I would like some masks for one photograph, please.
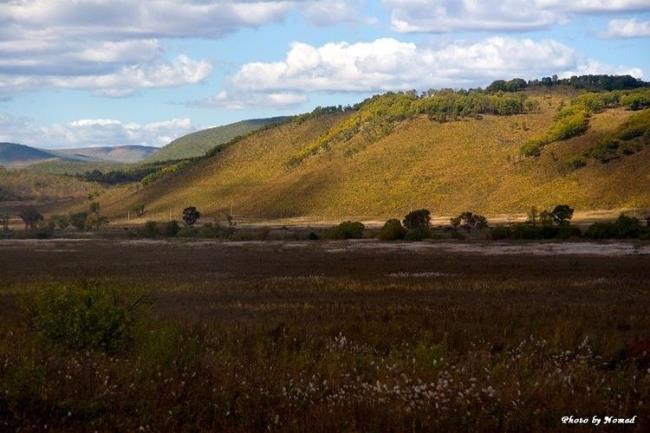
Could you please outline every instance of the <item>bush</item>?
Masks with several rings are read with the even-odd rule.
[[[71,225],[79,230],[86,230],[88,216],[87,212],[78,212],[80,213],[71,214],[69,218],[70,224]]]
[[[490,235],[492,239],[497,240],[508,239],[513,237],[513,233],[510,227],[506,226],[496,226],[498,227],[493,227],[490,232]]]
[[[147,221],[144,225],[142,229],[141,234],[143,237],[150,238],[154,238],[160,235],[160,231],[159,229],[156,221]]]
[[[311,240],[319,240],[319,237],[315,232],[311,231],[308,236],[308,239]]]
[[[428,230],[430,223],[430,211],[426,209],[422,209],[416,210],[410,212],[404,217],[403,224],[405,228],[410,230],[421,229]]]
[[[407,231],[402,225],[400,221],[396,219],[389,219],[384,225],[377,236],[381,240],[398,240],[404,238]]]
[[[537,157],[541,155],[541,149],[545,144],[542,140],[536,139],[538,140],[532,140],[523,145],[520,150],[523,155],[529,157]]]
[[[167,222],[164,226],[162,232],[163,236],[170,237],[174,237],[178,234],[181,229],[180,225],[178,223],[176,220],[174,220]]]
[[[567,165],[570,169],[575,170],[579,169],[587,165],[587,164],[586,160],[582,157],[576,157],[567,161]]]
[[[363,233],[365,226],[360,222],[345,221],[340,224],[334,229],[332,237],[335,239],[359,239],[363,237]]]
[[[90,285],[84,285],[80,287],[72,287],[60,286],[43,291],[35,297],[32,307],[32,321],[34,328],[39,335],[53,343],[77,350],[88,349],[98,349],[106,351],[114,351],[122,348],[132,340],[133,311],[142,298],[129,305],[123,297],[118,296],[116,291]]]
[[[600,222],[592,224],[585,233],[585,237],[593,239],[633,238],[641,237],[644,233],[643,228],[639,219],[621,214],[615,222]]]
[[[189,226],[186,226],[181,228],[177,234],[178,237],[188,238],[191,237],[197,237],[199,234],[199,230],[193,227]]]
[[[430,233],[428,229],[420,228],[416,228],[418,229],[410,229],[405,233],[404,240],[409,241],[421,241],[430,237]]]

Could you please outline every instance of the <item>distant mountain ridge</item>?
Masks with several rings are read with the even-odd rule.
[[[0,142],[0,166],[21,167],[44,161],[51,159],[57,158],[57,156],[47,151],[32,147],[16,143]]]
[[[12,168],[25,167],[49,161],[57,160],[79,162],[101,162],[124,163],[136,163],[145,159],[159,150],[159,148],[148,146],[135,145],[117,146],[94,147],[70,149],[43,149],[15,143],[2,142],[0,145],[0,166]]]
[[[149,157],[161,149],[153,146],[133,145],[126,145],[124,146],[116,146],[94,147],[56,150],[51,152],[56,154],[61,155],[65,158],[69,158],[81,160],[109,162],[132,163],[139,162]]]
[[[209,128],[192,133],[179,138],[171,142],[147,159],[147,162],[156,162],[177,160],[202,156],[208,151],[237,137],[242,136],[263,128],[283,122],[291,117],[281,116],[277,117],[245,120],[225,125]]]

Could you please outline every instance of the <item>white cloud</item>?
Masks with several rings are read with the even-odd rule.
[[[136,64],[123,66],[116,70],[108,73],[75,75],[46,75],[42,74],[26,75],[20,75],[0,74],[0,94],[41,87],[53,87],[73,89],[85,89],[90,90],[100,95],[118,97],[128,95],[140,89],[152,88],[169,87],[198,83],[208,77],[212,70],[212,66],[207,61],[195,61],[182,54],[171,61],[158,61],[147,64]]]
[[[363,21],[368,21],[368,19],[363,19],[359,13],[360,7],[360,1],[356,0],[315,0],[311,1],[305,1],[302,7],[302,12],[306,19],[312,23],[319,26],[324,26],[347,22],[352,23]]]
[[[304,94],[293,92],[271,92],[267,93],[259,92],[250,92],[226,91],[224,90],[209,98],[192,103],[191,105],[206,107],[231,109],[232,110],[238,110],[253,107],[267,107],[281,109],[286,109],[295,107],[309,100]]]
[[[0,141],[7,141],[47,148],[70,148],[96,146],[140,145],[162,146],[179,137],[198,129],[189,119],[185,118],[142,124],[111,119],[81,119],[66,123],[60,123],[44,126],[39,126],[24,118],[16,117],[6,114],[0,114]]]
[[[193,60],[181,55],[171,61],[165,54],[161,40],[167,38],[218,38],[242,28],[254,28],[268,23],[280,21],[296,6],[292,1],[162,0],[0,0],[0,99],[16,92],[47,86],[54,87],[88,89],[102,95],[123,96],[143,88],[163,87],[197,83],[209,75],[211,68],[204,60]]]
[[[438,33],[462,30],[477,31],[527,31],[545,28],[555,24],[566,22],[573,14],[588,13],[618,12],[650,10],[650,3],[646,0],[576,0],[572,1],[556,0],[386,0],[382,2],[391,10],[391,22],[393,29],[399,32],[427,32]]]
[[[90,37],[110,39],[159,38],[178,37],[197,37],[216,38],[244,27],[255,27],[283,19],[293,6],[292,1],[166,0],[23,0],[6,2],[0,10],[0,21],[11,30],[26,33],[34,33],[60,38],[69,37]]]
[[[646,37],[650,37],[650,21],[641,21],[634,18],[629,19],[614,19],[609,22],[607,31],[605,32],[605,36],[615,38],[625,38]]]
[[[574,71],[631,71],[638,76],[642,74],[641,70],[621,67],[614,68],[579,56],[573,49],[553,40],[540,40],[493,37],[474,43],[454,42],[437,49],[387,38],[352,44],[343,42],[326,44],[318,47],[303,43],[293,43],[284,60],[270,63],[255,62],[244,65],[232,78],[232,85],[241,92],[268,93],[286,92],[295,93],[315,91],[336,92],[362,92],[449,87],[484,85],[494,79],[518,77],[531,78]]]

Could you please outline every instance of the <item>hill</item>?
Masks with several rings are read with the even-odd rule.
[[[57,156],[47,151],[24,145],[14,143],[0,142],[0,166],[20,167],[56,158]]]
[[[170,210],[177,216],[184,206],[196,206],[207,216],[221,218],[232,207],[237,218],[305,218],[313,220],[353,218],[370,219],[400,216],[415,208],[430,208],[435,215],[449,215],[468,210],[490,215],[525,212],[532,206],[544,208],[564,202],[580,210],[650,208],[650,109],[631,110],[650,106],[649,90],[585,93],[571,89],[537,89],[525,92],[497,93],[438,92],[420,97],[410,93],[376,96],[353,110],[315,113],[249,135],[142,188],[123,188],[104,195],[102,205],[115,219],[137,204],[144,204],[150,217],[166,217]],[[538,141],[543,144],[533,156],[526,156],[525,145]],[[612,150],[612,157],[602,158],[602,148]]]
[[[80,180],[74,177],[35,172],[27,169],[7,169],[0,167],[0,209],[21,202],[33,202],[41,204],[54,201],[80,199],[87,197],[91,193],[96,193],[105,189],[101,185]]]
[[[176,139],[164,147],[147,159],[147,162],[171,161],[202,156],[211,149],[217,146],[225,143],[239,136],[245,135],[261,128],[286,121],[289,117],[275,117],[263,119],[254,119],[246,120],[222,126],[215,127],[195,132]]]
[[[136,163],[144,160],[159,150],[159,148],[150,146],[132,145],[126,145],[124,146],[88,147],[87,148],[65,149],[57,150],[51,152],[57,155],[61,156],[65,159],[72,159],[82,161],[104,162],[125,163]]]

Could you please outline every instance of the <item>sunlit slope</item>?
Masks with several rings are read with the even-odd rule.
[[[487,115],[442,123],[421,115],[398,123],[388,135],[377,140],[366,140],[362,131],[345,140],[335,142],[293,165],[289,164],[293,157],[338,123],[346,120],[351,114],[325,115],[298,123],[292,122],[259,132],[236,143],[215,156],[200,162],[138,191],[122,189],[104,197],[105,208],[117,218],[136,204],[144,203],[152,217],[178,214],[184,206],[196,206],[207,215],[219,218],[232,206],[235,215],[242,217],[280,218],[284,217],[335,218],[353,217],[376,218],[402,215],[410,209],[425,207],[440,215],[447,215],[466,210],[492,215],[527,211],[531,206],[546,207],[559,203],[567,203],[580,210],[650,207],[650,147],[606,164],[588,158],[586,167],[571,169],[567,162],[593,146],[634,113],[621,108],[611,109],[592,116],[588,130],[584,135],[547,145],[539,158],[524,158],[520,151],[522,144],[545,131],[552,123],[561,97],[542,98],[539,112],[506,116]]]
[[[147,162],[152,162],[182,159],[196,157],[204,155],[207,151],[217,146],[227,142],[239,136],[245,135],[261,128],[281,122],[287,119],[286,117],[273,117],[275,118],[255,119],[246,120],[230,124],[202,130],[178,138],[156,152],[147,159]]]

